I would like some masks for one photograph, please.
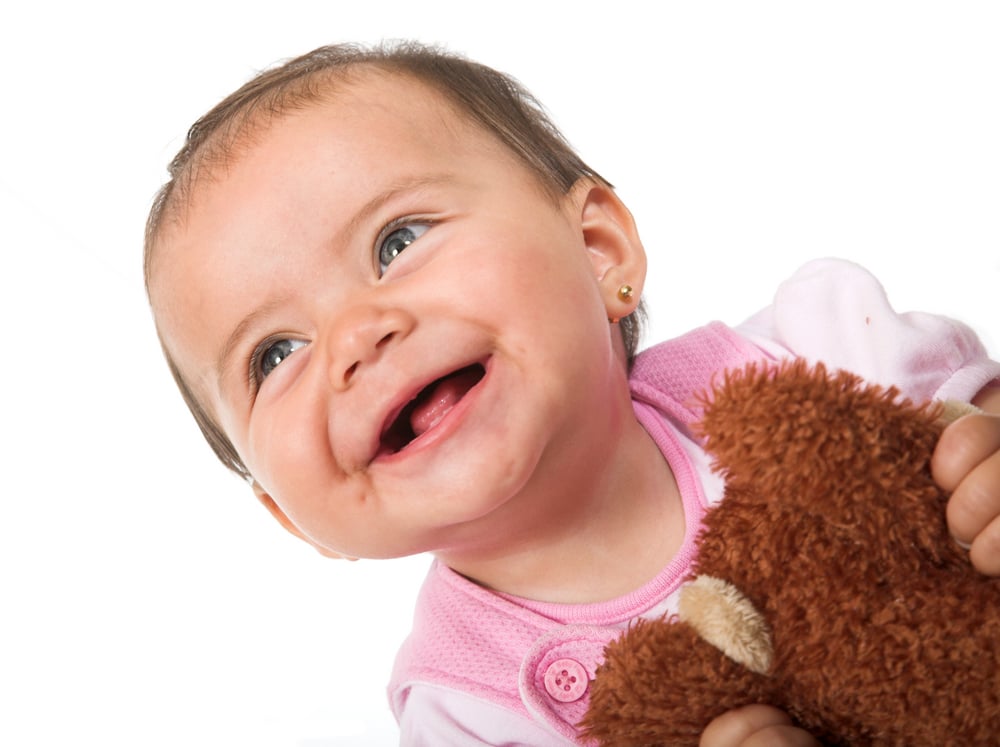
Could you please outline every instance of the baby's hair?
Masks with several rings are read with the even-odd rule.
[[[209,177],[241,145],[251,139],[255,127],[266,127],[281,115],[323,100],[335,86],[335,82],[349,79],[351,74],[371,69],[410,76],[442,93],[464,116],[497,138],[533,172],[546,193],[555,198],[565,195],[581,177],[612,186],[578,156],[531,93],[512,77],[453,53],[414,42],[399,42],[368,47],[351,44],[324,46],[258,74],[195,122],[188,132],[185,143],[168,166],[170,178],[155,197],[146,226],[144,252],[144,275],[148,292],[154,247],[166,220],[178,220],[196,180]],[[168,351],[164,348],[168,366],[204,437],[223,464],[247,479],[253,479],[228,437],[197,398]],[[638,346],[643,305],[619,324],[629,362],[633,359]]]

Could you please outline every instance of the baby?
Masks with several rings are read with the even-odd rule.
[[[378,48],[326,47],[261,74],[194,124],[149,217],[145,250],[146,282],[156,324],[172,373],[207,440],[224,463],[249,481],[258,499],[286,529],[331,557],[387,558],[427,552],[436,557],[391,681],[390,699],[406,744],[574,744],[602,647],[638,617],[669,614],[691,558],[700,518],[723,490],[689,427],[698,415],[685,406],[722,368],[798,355],[896,386],[913,399],[958,398],[1000,414],[1000,370],[965,326],[936,317],[894,314],[875,279],[856,266],[836,261],[813,262],[781,287],[773,305],[736,330],[715,323],[635,356],[646,262],[631,215],[607,182],[580,160],[521,86],[489,68],[417,44]],[[946,430],[934,458],[935,477],[949,491],[948,524],[980,572],[1000,575],[1000,416],[969,415]],[[783,714],[762,704],[726,714],[709,725],[705,745],[814,744]]]

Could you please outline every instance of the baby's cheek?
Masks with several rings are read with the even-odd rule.
[[[313,429],[295,428],[283,418],[272,419],[256,418],[249,430],[247,442],[246,462],[255,478],[278,497],[299,492],[311,484],[318,460],[318,451]]]

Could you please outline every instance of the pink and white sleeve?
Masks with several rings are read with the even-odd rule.
[[[966,324],[940,316],[916,312],[896,313],[877,279],[858,265],[842,260],[826,259],[809,262],[779,287],[772,304],[735,329],[770,354],[780,357],[799,356],[813,362],[823,362],[828,368],[849,370],[876,384],[896,386],[906,396],[916,401],[952,399],[970,401],[983,387],[1000,379],[1000,364],[990,359],[975,333]]]

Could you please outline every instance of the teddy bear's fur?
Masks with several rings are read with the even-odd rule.
[[[604,745],[696,745],[707,723],[722,712],[751,703],[774,704],[828,745],[1000,745],[1000,580],[979,575],[946,529],[945,496],[930,477],[929,459],[941,430],[941,408],[900,403],[897,391],[865,385],[855,376],[795,362],[774,371],[759,366],[727,375],[708,407],[701,427],[726,483],[725,499],[706,516],[694,578],[682,597],[681,620],[639,622],[606,649],[606,658],[593,683],[584,734]]]

